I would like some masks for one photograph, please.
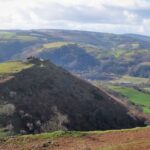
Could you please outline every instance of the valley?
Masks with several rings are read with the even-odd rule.
[[[150,37],[131,34],[116,34],[68,30],[46,30],[4,30],[0,31],[0,149],[5,150],[21,150],[25,149],[54,150],[68,150],[72,149],[77,150],[132,150],[146,150],[150,149],[149,141],[150,139],[149,133],[150,115],[150,67]]]

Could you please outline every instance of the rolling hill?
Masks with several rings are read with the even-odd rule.
[[[138,93],[142,91],[142,95],[149,94],[150,80],[150,37],[146,36],[130,34],[124,34],[122,35],[106,33],[89,32],[81,31],[57,30],[29,30],[25,31],[21,30],[0,30],[0,62],[3,62],[13,60],[26,60],[26,58],[33,56],[43,59],[49,60],[53,63],[82,78],[92,82],[102,82],[102,85],[109,85],[118,86],[129,88],[134,88]],[[149,112],[149,104],[147,104],[144,112]],[[136,97],[136,91],[134,93],[133,97]],[[141,104],[145,100],[141,99]],[[138,98],[134,101],[139,101]],[[130,102],[130,98],[126,96],[129,100]],[[123,94],[119,91],[121,95]]]
[[[80,31],[58,30],[35,30],[23,31],[15,30],[13,31],[0,31],[0,62],[9,61],[7,60],[23,59],[32,56],[40,57],[46,59],[50,59],[54,63],[74,73],[79,75],[85,79],[111,80],[119,76],[126,75],[149,78],[150,72],[149,73],[150,67],[150,37],[146,36],[127,34],[122,35],[103,33],[90,32]]]

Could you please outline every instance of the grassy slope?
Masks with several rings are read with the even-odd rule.
[[[9,61],[11,62],[0,63],[0,74],[7,74],[19,72],[24,69],[26,69],[32,67],[32,64],[26,63],[19,61]]]
[[[6,129],[0,128],[0,137],[5,137],[11,135],[9,133],[4,130]]]
[[[15,33],[7,32],[2,32],[1,30],[0,35],[0,39],[9,39],[15,36],[16,34]]]
[[[24,41],[28,42],[26,41],[31,41],[38,40],[38,37],[33,36],[29,35],[18,35],[14,32],[7,32],[3,31],[3,33],[1,30],[0,35],[0,39],[7,40],[13,40],[11,39],[15,40]]]
[[[23,36],[16,36],[14,39],[22,41],[27,41],[25,42],[30,41],[38,40],[38,38],[33,36],[21,35]]]
[[[69,44],[73,44],[70,42],[55,42],[51,43],[47,43],[43,45],[44,48],[49,49],[54,48],[58,48]]]
[[[41,46],[41,47],[34,49],[31,50],[33,51],[29,51],[28,54],[30,56],[36,56],[41,53],[45,51],[47,52],[48,51],[54,50],[63,46],[69,45],[70,44],[74,44],[70,42],[52,42],[50,43],[46,43]]]
[[[143,128],[138,128],[122,130],[105,131],[79,132],[61,131],[57,131],[53,132],[34,135],[27,135],[21,136],[0,138],[1,144],[0,143],[0,148],[5,148],[6,150],[10,148],[11,146],[12,150],[13,150],[17,148],[20,150],[25,149],[41,149],[48,150],[52,148],[54,149],[52,150],[59,149],[65,150],[76,149],[83,150],[87,149],[92,150],[132,150],[148,150],[149,147],[150,149],[150,144],[149,142],[150,138],[149,134],[146,134],[150,131],[150,127],[147,127]],[[112,136],[114,137],[112,140]]]
[[[120,93],[124,96],[128,98],[130,101],[136,103],[134,104],[138,104],[142,106],[143,108],[144,113],[150,113],[150,107],[149,109],[150,103],[150,96],[149,94],[145,94],[145,93],[139,91],[132,88],[127,87],[115,86],[111,86],[113,85],[109,86],[109,88],[115,91]]]
[[[144,91],[150,92],[150,87],[147,87],[143,89],[146,90]]]

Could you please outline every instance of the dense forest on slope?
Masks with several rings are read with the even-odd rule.
[[[59,130],[101,130],[112,129],[129,128],[137,126],[144,126],[146,119],[140,111],[132,110],[120,100],[113,97],[108,94],[85,81],[78,78],[72,75],[66,71],[61,68],[56,66],[48,61],[45,61],[34,58],[27,60],[29,61],[23,62],[19,61],[15,62],[6,62],[0,64],[0,128],[6,128],[6,130],[17,133],[35,133],[44,131]]]

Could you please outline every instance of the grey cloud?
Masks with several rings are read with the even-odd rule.
[[[120,9],[113,9],[107,10],[110,8],[106,7],[103,9],[86,6],[76,6],[68,7],[61,5],[55,4],[44,7],[34,8],[33,12],[39,17],[43,19],[50,20],[61,20],[78,22],[83,23],[109,23],[116,24],[125,23],[124,15],[122,10]]]
[[[140,32],[141,28],[145,31],[142,33],[146,33],[148,27],[145,26],[149,23],[143,24],[143,19],[150,19],[150,10],[147,8],[140,7],[137,9],[131,7],[127,8],[128,7],[122,7],[104,3],[100,7],[92,5],[93,6],[79,4],[75,5],[68,5],[57,2],[52,2],[50,1],[37,3],[31,0],[32,4],[26,4],[26,7],[20,4],[15,6],[13,11],[11,15],[4,15],[4,17],[0,15],[0,19],[4,22],[0,27],[5,27],[5,23],[8,29],[10,27],[17,28],[57,28],[70,29],[91,30],[96,31],[115,32],[119,33],[128,32]],[[11,5],[12,0],[4,0],[10,2]],[[10,26],[10,22],[12,22],[13,26]],[[13,0],[14,2],[18,0]],[[4,19],[7,18],[7,20]]]

